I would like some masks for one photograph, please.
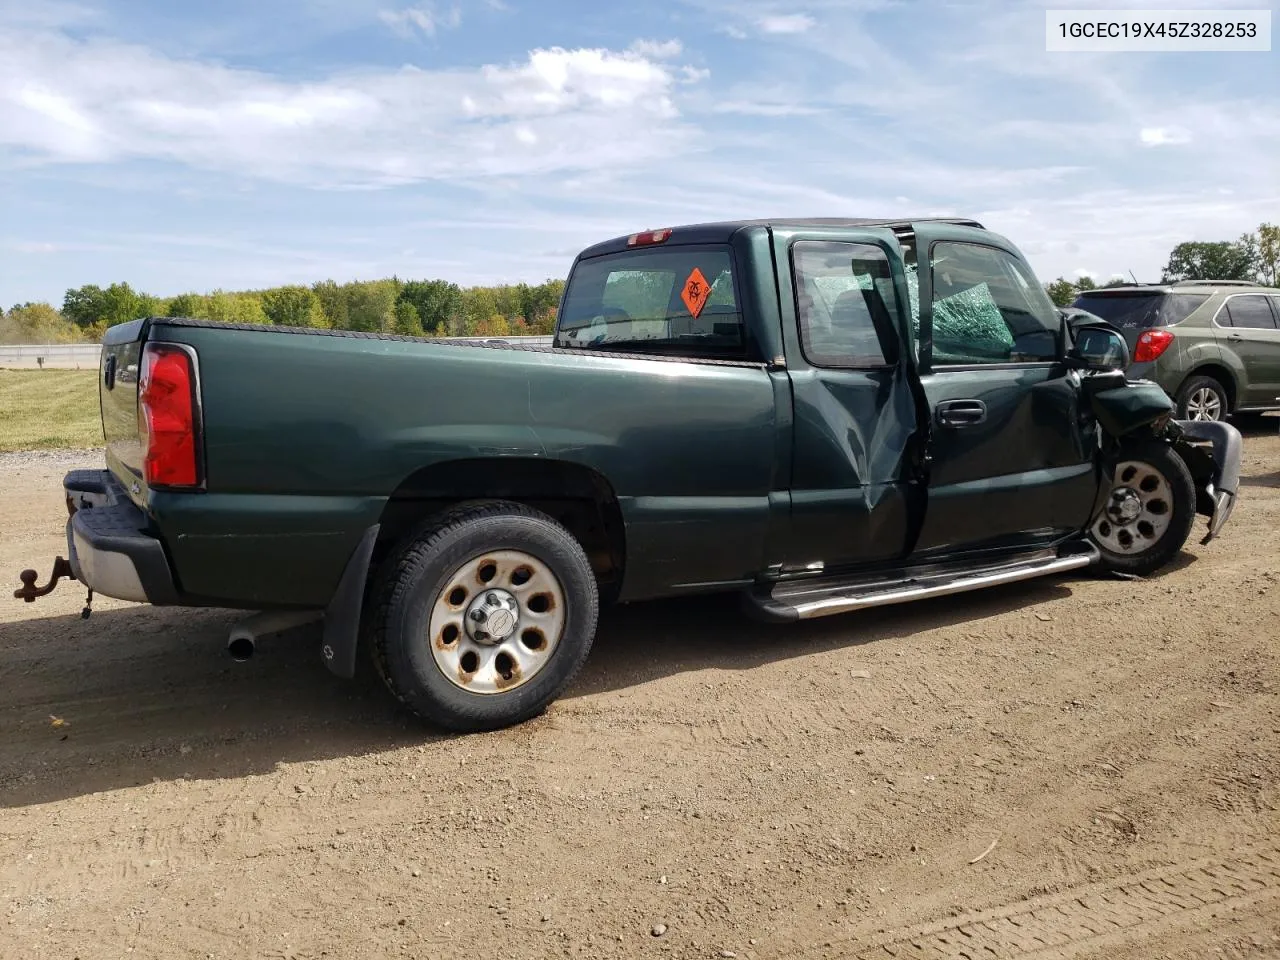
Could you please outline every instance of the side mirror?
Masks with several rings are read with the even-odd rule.
[[[1071,327],[1072,345],[1067,352],[1067,360],[1070,365],[1078,369],[1097,371],[1123,371],[1128,368],[1131,358],[1127,342],[1119,332],[1110,326],[1083,324]]]

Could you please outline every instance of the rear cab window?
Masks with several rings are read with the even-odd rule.
[[[726,360],[749,360],[747,338],[735,285],[733,256],[729,245],[707,244],[632,250],[578,261],[568,282],[555,337],[555,347]]]
[[[1082,293],[1071,305],[1092,313],[1122,329],[1146,329],[1175,325],[1181,322],[1209,299],[1209,294],[1172,293],[1157,290],[1151,291],[1098,292]]]

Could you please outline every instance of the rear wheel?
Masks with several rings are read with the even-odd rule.
[[[1225,387],[1214,377],[1201,375],[1189,378],[1179,391],[1176,401],[1178,419],[1208,421],[1224,420],[1229,412],[1229,400]]]
[[[1091,528],[1090,536],[1100,550],[1102,565],[1105,569],[1137,575],[1147,575],[1166,565],[1181,549],[1189,535],[1195,519],[1195,486],[1185,463],[1168,445],[1157,441],[1147,441],[1125,447],[1120,453],[1112,479],[1112,487],[1103,510]]]
[[[390,564],[380,586],[373,624],[374,655],[385,684],[411,711],[439,726],[462,731],[492,729],[521,722],[541,712],[568,685],[588,655],[596,628],[598,600],[595,576],[577,539],[550,517],[518,503],[495,502],[462,506],[438,516]]]

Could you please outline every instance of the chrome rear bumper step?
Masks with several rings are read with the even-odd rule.
[[[776,584],[772,590],[746,594],[746,600],[749,612],[768,621],[785,622],[839,614],[861,609],[900,603],[981,589],[1087,567],[1099,559],[1097,548],[1087,541],[1074,542],[1062,551],[1046,551],[1000,562],[970,563],[962,565],[907,568],[895,575],[870,578],[819,578]]]

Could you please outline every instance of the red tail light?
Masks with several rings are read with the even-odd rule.
[[[198,407],[194,353],[178,345],[155,343],[144,346],[139,381],[139,426],[144,455],[143,459],[145,480],[150,487],[197,487],[201,482]]]
[[[1134,362],[1150,362],[1155,360],[1163,354],[1174,340],[1174,334],[1168,330],[1160,329],[1146,330],[1138,337],[1133,358]]]

